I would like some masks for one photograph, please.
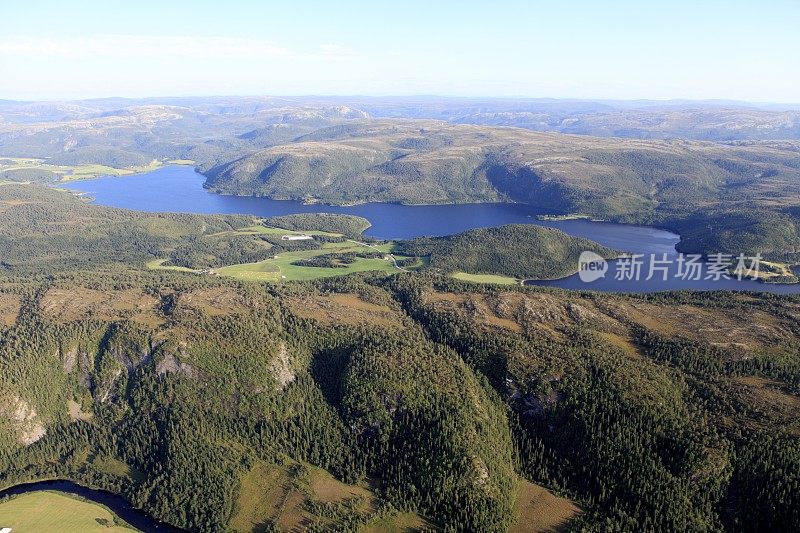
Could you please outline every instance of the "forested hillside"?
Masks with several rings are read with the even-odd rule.
[[[525,224],[476,229],[450,236],[414,239],[400,242],[395,252],[405,255],[428,258],[428,266],[447,274],[458,272],[473,274],[497,274],[523,279],[553,279],[566,276],[575,272],[580,254],[585,251],[592,251],[605,258],[616,257],[617,252],[587,239],[576,238],[556,229]]]
[[[217,530],[249,513],[287,524],[293,519],[274,509],[268,479],[284,475],[304,503],[296,510],[319,529],[339,529],[419,512],[434,526],[467,531],[500,531],[514,523],[518,476],[569,496],[585,510],[570,526],[576,529],[638,531],[755,530],[770,522],[780,531],[798,526],[796,490],[800,477],[797,350],[796,299],[725,296],[596,297],[527,289],[486,292],[405,275],[391,281],[352,278],[276,289],[171,273],[162,275],[65,277],[49,282],[6,283],[3,290],[2,393],[15,410],[4,412],[1,468],[4,484],[45,477],[64,477],[117,491],[159,518],[193,530]],[[320,466],[342,481],[341,494],[362,490],[362,499],[325,503],[316,487],[326,475],[310,465]],[[749,312],[763,329],[759,332],[724,317]],[[679,319],[694,320],[697,332],[674,333]],[[705,337],[703,322],[725,328],[724,337]],[[258,509],[245,507],[253,501],[265,501]]]
[[[65,478],[117,492],[155,517],[189,530],[288,531],[408,530],[493,531],[530,528],[532,512],[542,530],[597,531],[792,531],[800,528],[800,326],[800,298],[765,294],[691,293],[627,296],[520,287],[503,288],[459,283],[433,271],[388,275],[367,273],[310,282],[262,284],[171,270],[147,270],[145,261],[175,251],[210,262],[225,259],[225,239],[243,235],[257,242],[264,233],[234,230],[252,223],[248,218],[144,214],[90,206],[59,191],[2,184],[2,272],[0,287],[0,487],[34,479]]]
[[[342,234],[358,235],[370,224],[364,218],[341,215],[314,214],[277,217],[264,221],[252,216],[228,215],[201,215],[162,213],[146,213],[96,206],[67,192],[43,187],[0,183],[0,269],[11,276],[63,272],[78,269],[88,271],[141,269],[149,262],[158,261],[159,266],[206,270],[233,264],[257,262],[287,251],[321,249],[325,241],[344,241]],[[270,230],[265,223],[290,230],[314,230],[315,238],[304,241],[285,241],[281,236],[292,231]]]
[[[265,224],[287,229],[291,230],[304,231],[317,230],[346,235],[351,236],[358,236],[370,227],[371,223],[366,218],[350,215],[319,213],[305,213],[271,217],[264,219]]]
[[[293,142],[258,151],[208,171],[207,185],[212,191],[288,199],[310,199],[340,204],[374,201],[410,203],[454,203],[515,201],[566,213],[581,213],[604,219],[665,226],[687,235],[683,244],[686,251],[762,254],[779,257],[796,253],[800,246],[797,212],[800,193],[799,147],[796,142],[739,142],[726,145],[683,141],[642,141],[536,133],[518,129],[457,126],[432,121],[374,120],[322,128]]]

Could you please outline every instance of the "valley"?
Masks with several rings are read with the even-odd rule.
[[[221,195],[209,192],[201,187],[203,178],[188,167],[168,167],[125,179],[107,178],[71,183],[66,186],[92,197],[95,202],[111,206],[153,211],[170,210],[204,213],[248,213],[268,218],[278,217],[284,225],[289,217],[318,216],[329,211],[338,217],[357,216],[362,220],[347,227],[351,233],[385,241],[460,234],[481,227],[520,224],[559,229],[575,237],[595,240],[607,247],[621,251],[645,254],[643,270],[646,276],[651,254],[667,254],[673,263],[677,262],[676,246],[681,247],[678,236],[669,232],[647,227],[589,220],[586,216],[541,215],[541,210],[529,205],[500,203],[488,204],[413,206],[375,203],[349,207],[322,205],[308,205],[298,202]],[[710,282],[705,280],[657,279],[650,282],[615,280],[612,272],[606,279],[587,285],[574,276],[552,281],[535,282],[565,288],[631,292],[686,289],[705,290],[724,289],[757,290],[792,293],[800,290],[795,277],[788,275],[770,284],[747,280],[726,279]],[[538,270],[535,264],[548,249],[533,253],[525,235],[514,235],[519,247],[510,246],[519,257],[527,257],[530,269],[516,272],[514,276],[495,277],[502,268],[483,266],[468,272],[452,267],[453,273],[481,282],[520,283],[524,280],[550,280],[574,273],[577,267],[577,254],[573,255],[563,270]],[[278,268],[289,267],[291,280],[303,275],[305,280],[319,275],[340,275],[349,272],[346,267],[313,271],[284,261],[271,259],[253,264],[236,265],[216,272],[254,279],[279,280]],[[357,258],[349,269],[394,271],[384,260]],[[320,254],[311,250],[280,255],[288,259]],[[791,265],[795,259],[789,256],[782,260]],[[782,266],[784,272],[792,273],[788,266]],[[317,226],[301,226],[307,231]],[[283,215],[283,213],[302,213],[297,215]],[[583,249],[592,250],[585,243]]]

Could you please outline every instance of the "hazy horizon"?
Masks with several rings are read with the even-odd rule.
[[[535,103],[562,102],[620,104],[641,104],[645,107],[665,105],[701,104],[713,106],[738,106],[762,108],[783,107],[791,108],[800,107],[800,101],[769,101],[741,100],[718,98],[693,99],[681,98],[636,98],[626,99],[604,98],[572,98],[566,97],[514,95],[502,96],[485,94],[469,96],[442,94],[351,94],[347,93],[337,94],[242,94],[232,93],[230,94],[159,94],[144,96],[128,96],[114,95],[67,98],[52,98],[30,99],[0,98],[1,102],[28,103],[55,103],[124,100],[135,102],[152,100],[156,101],[188,99],[210,100],[217,99],[283,99],[300,101],[317,99],[344,100],[351,99],[412,101],[416,99],[436,101],[449,100],[479,101],[483,100],[490,101],[528,102]]]

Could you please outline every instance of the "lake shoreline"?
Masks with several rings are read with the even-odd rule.
[[[364,203],[347,207],[324,204],[307,205],[299,201],[270,199],[265,197],[228,195],[215,193],[204,187],[205,177],[190,166],[169,165],[151,172],[122,178],[103,178],[70,183],[66,189],[93,197],[93,204],[153,213],[241,214],[264,218],[299,213],[329,213],[355,215],[370,220],[371,226],[362,233],[366,237],[387,241],[452,235],[473,229],[518,224],[531,224],[558,229],[574,237],[585,238],[617,251],[659,257],[665,254],[675,260],[682,240],[681,236],[666,224],[662,226],[647,226],[631,222],[599,221],[587,220],[587,216],[577,217],[575,213],[561,213],[533,205],[514,202],[497,202],[462,204],[411,205],[392,203]],[[752,281],[725,283],[700,282],[685,284],[671,280],[637,284],[604,279],[590,284],[576,283],[574,274],[557,280],[536,280],[536,284],[578,290],[613,292],[646,292],[680,290],[746,290],[777,293],[800,292],[800,286],[769,284]],[[533,284],[529,279],[520,283]]]

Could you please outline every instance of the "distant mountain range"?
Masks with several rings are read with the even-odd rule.
[[[0,101],[0,122],[19,123],[62,121],[102,117],[107,114],[138,107],[171,107],[184,108],[203,115],[251,115],[266,112],[273,116],[276,110],[290,108],[321,111],[322,115],[332,119],[331,110],[340,109],[341,118],[420,118],[442,120],[456,123],[513,126],[541,131],[638,138],[678,138],[712,140],[769,139],[800,138],[800,104],[777,104],[716,100],[697,101],[679,100],[638,100],[634,101],[484,98],[449,98],[430,96],[406,97],[315,97],[183,97],[134,99],[114,98],[61,102],[30,102]]]

